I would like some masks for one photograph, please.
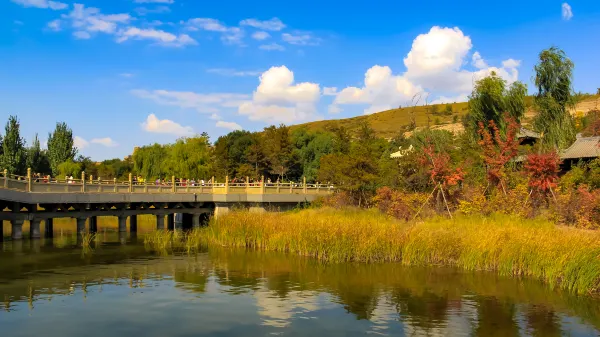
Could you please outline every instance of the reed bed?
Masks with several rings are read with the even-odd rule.
[[[434,265],[454,266],[469,270],[481,270],[494,271],[501,275],[538,278],[548,284],[580,294],[600,294],[600,232],[561,227],[542,219],[526,219],[503,215],[459,217],[454,219],[438,218],[422,222],[406,223],[389,218],[374,210],[358,210],[310,209],[297,212],[281,213],[252,213],[245,211],[236,211],[216,219],[207,227],[184,234],[177,239],[171,238],[168,248],[160,238],[169,234],[161,232],[147,236],[146,243],[152,247],[175,250],[207,244],[284,252],[312,257],[323,262],[362,262],[367,263],[396,262],[408,265]]]

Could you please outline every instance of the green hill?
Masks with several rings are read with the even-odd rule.
[[[451,131],[458,132],[462,130],[461,118],[468,112],[468,102],[460,102],[448,104],[451,110],[447,109],[446,104],[439,104],[426,106],[408,107],[388,110],[372,114],[343,119],[318,121],[295,125],[289,127],[293,130],[299,128],[304,127],[312,131],[327,130],[335,127],[343,126],[351,132],[356,131],[365,120],[373,128],[379,137],[387,138],[391,138],[397,135],[401,132],[409,131],[409,127],[413,118],[418,129],[428,125],[433,128],[439,128]],[[572,113],[578,112],[583,113],[595,108],[600,108],[600,95],[586,95],[581,99]],[[529,107],[526,112],[523,120],[523,124],[528,125],[537,112],[531,108],[533,101],[533,97],[529,95],[526,99],[526,105]]]

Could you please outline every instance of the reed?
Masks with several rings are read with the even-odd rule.
[[[89,253],[93,251],[92,243],[95,242],[96,238],[96,233],[93,233],[85,232],[80,234],[81,236],[81,244],[82,252],[85,253]]]
[[[600,294],[600,232],[561,227],[542,219],[525,219],[504,215],[458,217],[454,219],[440,218],[429,219],[424,222],[403,222],[389,218],[374,210],[356,210],[310,209],[297,212],[281,213],[252,213],[245,211],[232,212],[213,221],[209,226],[184,235],[169,249],[181,249],[186,246],[197,247],[206,244],[286,252],[315,258],[323,262],[397,262],[407,265],[435,265],[454,266],[470,270],[483,270],[494,271],[501,275],[538,278],[548,284],[580,294]],[[158,240],[163,234],[158,233],[148,236],[149,243]]]

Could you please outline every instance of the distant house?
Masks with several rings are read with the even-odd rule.
[[[521,146],[522,145],[532,145],[536,143],[541,137],[540,134],[534,131],[521,127],[519,131],[516,136],[520,141]]]
[[[399,148],[399,151],[390,154],[390,158],[399,158],[403,157],[415,149],[413,147],[411,144],[407,149],[402,149],[402,147]]]
[[[591,160],[600,157],[600,136],[590,137],[582,137],[578,134],[576,141],[567,149],[563,150],[560,156],[562,160],[566,162],[570,162],[582,160]]]

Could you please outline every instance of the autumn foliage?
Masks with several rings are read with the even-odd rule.
[[[529,185],[533,190],[535,192],[545,195],[557,186],[560,158],[556,152],[547,152],[549,153],[537,154],[528,154],[524,167],[529,180]]]
[[[452,167],[450,156],[445,153],[437,152],[431,144],[422,149],[423,154],[420,159],[421,164],[426,167],[427,167],[430,180],[437,186],[441,184],[443,188],[456,185],[464,179],[465,172],[459,167]]]
[[[481,137],[478,143],[482,149],[482,156],[487,168],[487,180],[494,186],[501,186],[504,191],[506,176],[505,167],[508,162],[517,155],[519,142],[517,138],[517,133],[521,126],[511,117],[505,114],[505,119],[507,123],[506,134],[503,136],[496,123],[492,120],[489,121],[487,127],[480,121],[478,133]]]

